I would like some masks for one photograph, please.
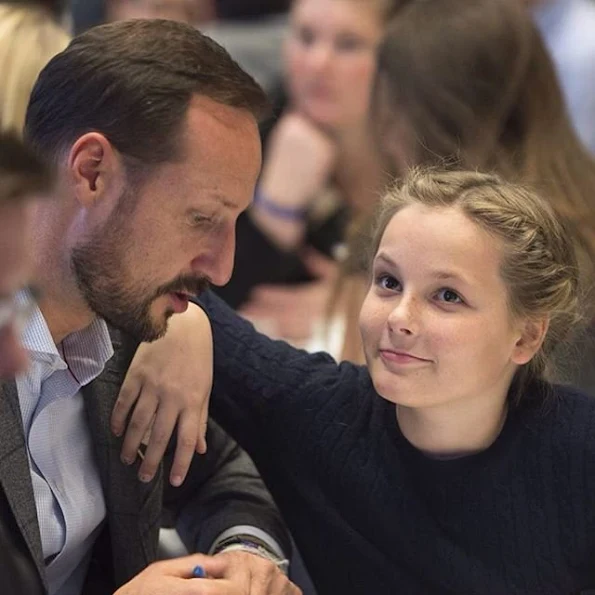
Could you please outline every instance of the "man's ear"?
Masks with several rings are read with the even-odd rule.
[[[105,136],[96,132],[90,132],[79,137],[72,147],[68,155],[67,167],[75,190],[76,198],[82,206],[89,208],[107,195],[122,187],[124,183],[124,170],[121,158],[119,154]]]
[[[521,330],[521,335],[514,347],[512,359],[515,364],[519,365],[523,365],[529,362],[540,349],[546,336],[549,325],[549,317],[543,317],[535,320],[528,320],[523,323]]]

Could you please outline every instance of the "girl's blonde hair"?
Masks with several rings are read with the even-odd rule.
[[[40,72],[51,58],[65,48],[69,41],[69,36],[55,21],[47,10],[42,7],[0,3],[0,70],[2,82],[0,86],[0,130],[12,131],[22,135],[26,111],[32,88]]]
[[[517,319],[537,320],[546,317],[549,321],[549,327],[544,341],[539,351],[527,365],[520,367],[516,375],[513,398],[518,398],[529,381],[546,379],[548,366],[555,350],[569,335],[582,319],[579,266],[572,236],[559,220],[548,202],[526,187],[505,181],[497,175],[479,173],[413,169],[402,184],[391,188],[381,201],[371,243],[371,258],[377,251],[383,234],[392,217],[404,207],[415,204],[436,208],[458,208],[473,222],[499,240],[503,248],[501,274],[508,290],[508,300],[511,316]]]

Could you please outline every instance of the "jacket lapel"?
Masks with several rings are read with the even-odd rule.
[[[43,551],[40,534],[28,458],[16,385],[12,382],[0,382],[0,483],[8,501],[18,526],[21,531],[45,587],[47,589]]]
[[[96,460],[105,498],[116,583],[121,585],[156,559],[158,535],[161,510],[162,476],[161,470],[150,484],[144,484],[138,479],[139,459],[134,465],[126,466],[119,460],[123,440],[113,435],[110,428],[111,413],[131,357],[114,341],[115,354],[99,377],[83,389],[88,424],[95,448]]]

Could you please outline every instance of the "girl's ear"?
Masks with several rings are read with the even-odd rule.
[[[527,320],[522,326],[520,338],[516,342],[512,358],[514,363],[518,365],[524,365],[530,361],[540,349],[546,336],[549,325],[549,317],[545,317],[535,320]]]

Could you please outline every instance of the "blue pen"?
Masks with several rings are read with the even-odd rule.
[[[192,572],[193,579],[194,578],[207,578],[207,574],[203,567],[199,565],[198,565],[196,566],[195,566]]]

